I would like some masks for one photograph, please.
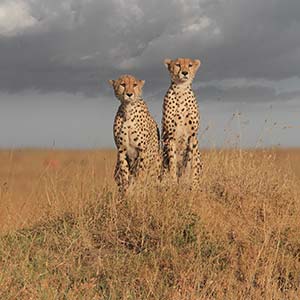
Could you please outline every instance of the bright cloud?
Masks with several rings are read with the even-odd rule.
[[[14,1],[6,1],[0,4],[0,35],[9,36],[14,35],[23,30],[36,24],[37,20],[31,16],[29,6],[24,1],[20,0],[16,0]]]

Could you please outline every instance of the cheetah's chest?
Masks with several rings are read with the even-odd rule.
[[[129,119],[130,120],[126,120],[123,125],[123,129],[125,133],[123,140],[123,144],[126,150],[126,153],[129,159],[131,160],[135,160],[138,156],[137,134],[133,126],[133,122]]]
[[[177,141],[184,143],[187,142],[187,141],[190,136],[194,132],[194,128],[195,127],[191,126],[195,117],[195,113],[192,108],[191,101],[193,100],[194,102],[194,99],[187,98],[185,94],[178,94],[177,97],[177,109],[175,115],[176,129],[175,134]]]

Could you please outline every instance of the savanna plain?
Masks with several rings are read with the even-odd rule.
[[[111,150],[75,151],[27,150],[0,151],[0,299],[104,299],[157,299],[161,300],[236,299],[300,299],[300,149],[225,150],[221,149],[202,151],[204,167],[199,192],[191,193],[183,185],[137,186],[134,192],[123,198],[119,197],[113,179],[113,170],[117,153]]]

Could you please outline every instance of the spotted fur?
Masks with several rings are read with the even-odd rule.
[[[150,114],[147,106],[142,97],[142,88],[145,82],[130,75],[123,75],[118,79],[109,81],[113,88],[116,96],[121,102],[119,108],[115,117],[113,130],[115,142],[118,152],[118,154],[114,177],[117,184],[121,192],[126,192],[133,182],[138,179],[145,179],[149,175],[153,178],[159,176],[160,168],[160,152],[159,148],[160,142],[158,126]]]
[[[163,107],[162,130],[163,162],[164,170],[169,173],[172,179],[176,181],[184,175],[184,178],[192,182],[193,187],[197,186],[202,167],[197,136],[199,128],[199,122],[200,116],[196,97],[192,89],[192,82],[201,63],[199,60],[194,60],[187,58],[179,58],[175,60],[167,59],[164,62],[170,74],[171,80],[171,84],[164,98]]]

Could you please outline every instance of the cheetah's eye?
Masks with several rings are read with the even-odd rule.
[[[125,85],[127,84],[124,83],[120,84],[120,85],[125,88],[127,86]]]
[[[136,83],[132,86],[137,87],[137,84]]]
[[[178,63],[175,65],[178,67],[180,67],[180,64]]]
[[[189,66],[190,67],[192,67],[194,65],[190,63]]]

